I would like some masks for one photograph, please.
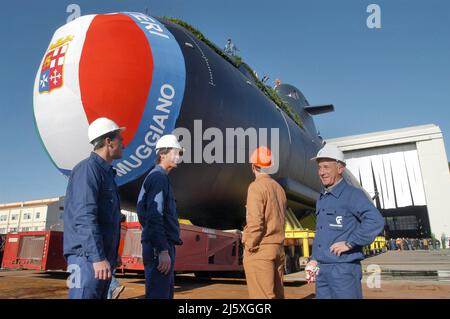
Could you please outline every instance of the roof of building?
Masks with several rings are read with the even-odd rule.
[[[384,131],[381,131],[358,135],[348,136],[330,139],[327,139],[326,142],[340,147],[342,151],[347,151],[359,149],[378,147],[390,145],[412,143],[434,139],[442,139],[443,136],[439,126],[432,124],[423,125]]]
[[[55,198],[51,198],[36,200],[17,202],[6,203],[0,204],[0,209],[15,208],[27,207],[31,206],[35,206],[48,205],[59,201],[63,199],[63,197],[57,197]]]

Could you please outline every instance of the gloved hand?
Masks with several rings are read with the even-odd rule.
[[[320,269],[317,262],[318,261],[312,260],[308,262],[308,263],[305,267],[306,279],[308,283],[312,283],[315,282]]]

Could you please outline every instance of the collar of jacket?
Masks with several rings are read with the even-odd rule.
[[[96,153],[95,152],[91,152],[90,158],[92,159],[97,163],[107,172],[109,172],[111,169],[115,174],[115,171],[112,166]]]
[[[257,175],[256,178],[256,179],[267,178],[271,178],[271,176],[267,174],[259,174],[261,175]]]
[[[340,181],[333,187],[332,188],[328,193],[332,194],[334,197],[338,198],[347,185],[347,183],[343,176]],[[325,188],[323,188],[321,193],[321,197],[325,195],[326,192]]]
[[[155,165],[155,169],[159,171],[165,175],[168,175],[167,171],[161,166],[161,165],[157,164]]]

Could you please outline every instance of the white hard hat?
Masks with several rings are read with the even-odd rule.
[[[123,131],[127,128],[123,127],[120,127],[113,121],[105,117],[100,117],[91,123],[88,129],[88,137],[91,144],[95,139],[109,133],[116,131]]]
[[[312,160],[316,160],[322,158],[327,158],[336,160],[345,164],[344,154],[343,153],[337,146],[329,144],[325,144],[323,148],[318,151],[317,156],[311,159]]]
[[[178,149],[184,151],[184,149],[180,144],[176,136],[172,134],[162,136],[157,142],[156,147],[157,154],[160,148],[173,148]]]

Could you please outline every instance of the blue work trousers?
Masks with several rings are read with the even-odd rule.
[[[67,260],[69,268],[72,272],[68,279],[69,289],[69,299],[106,299],[111,280],[101,280],[95,279],[95,274],[92,262],[89,262],[85,256],[80,256],[70,255]]]
[[[173,299],[174,295],[174,274],[175,252],[175,245],[169,245],[168,251],[171,261],[171,268],[168,274],[166,275],[162,273],[157,269],[159,262],[158,253],[151,244],[147,242],[142,242],[143,250],[143,256],[145,276],[146,286],[145,284],[146,294],[145,292],[146,299]]]
[[[362,275],[362,270],[360,262],[356,262],[352,263],[319,264],[320,269],[316,282],[316,299],[362,299],[362,287],[361,283]]]

